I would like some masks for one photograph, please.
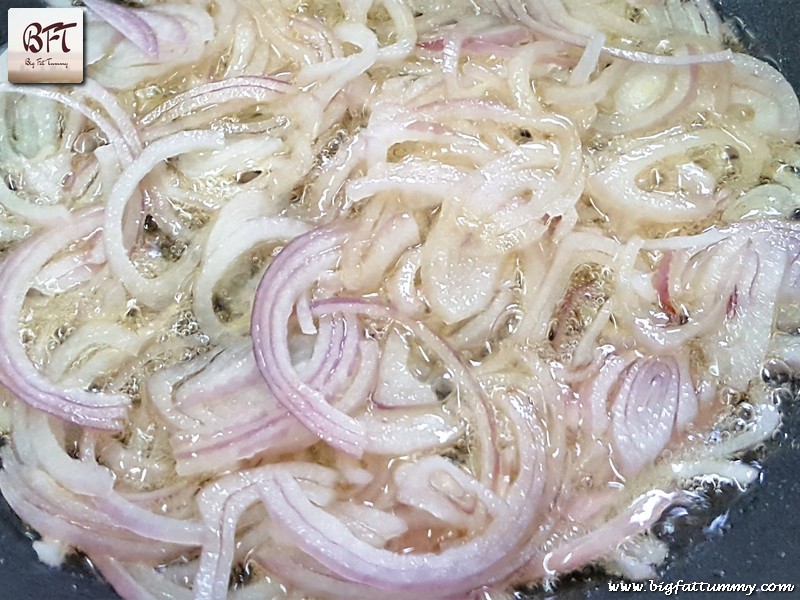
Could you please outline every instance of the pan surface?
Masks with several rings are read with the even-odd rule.
[[[800,488],[800,423],[799,396],[794,406],[786,407],[784,436],[772,445],[765,464],[764,481],[729,507],[721,506],[706,514],[692,515],[674,520],[676,549],[662,577],[661,582],[751,583],[792,583],[796,592],[776,595],[788,598],[800,595]],[[51,569],[38,561],[24,527],[4,501],[0,501],[0,597],[19,600],[66,599],[101,600],[117,598],[112,590],[80,564],[66,566],[61,570]],[[772,62],[785,74],[796,90],[800,90],[800,47],[799,43],[800,3],[796,0],[717,0],[723,15],[738,24],[753,53]],[[536,596],[564,600],[619,598],[619,593],[609,591],[607,578],[589,574],[582,579],[567,583],[554,593],[537,592]],[[32,1],[0,0],[0,42],[7,43],[7,8],[42,6]],[[698,592],[684,594],[690,598],[713,598],[718,594]],[[642,597],[665,597],[660,591],[636,595]]]

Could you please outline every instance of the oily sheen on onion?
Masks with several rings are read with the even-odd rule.
[[[450,599],[501,598],[517,586],[557,585],[561,577],[591,564],[632,579],[652,577],[668,550],[651,529],[667,510],[700,502],[704,480],[745,489],[760,473],[741,457],[780,427],[780,403],[800,362],[800,179],[800,105],[788,82],[768,64],[730,49],[734,39],[708,0],[477,0],[148,1],[84,0],[88,68],[84,85],[47,87],[0,85],[0,381],[2,385],[0,490],[21,519],[40,536],[33,545],[43,562],[56,566],[70,553],[82,553],[123,598]]]

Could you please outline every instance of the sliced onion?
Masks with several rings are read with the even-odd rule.
[[[397,190],[404,192],[416,203],[421,201],[420,195],[434,197],[430,203],[450,195],[454,186],[462,182],[466,176],[460,168],[437,162],[419,161],[411,161],[396,164],[378,163],[365,177],[349,180],[346,192],[351,201],[356,202],[378,193]]]
[[[490,416],[489,401],[479,383],[461,357],[457,354],[442,340],[427,328],[422,322],[408,318],[385,305],[363,299],[335,298],[316,302],[311,308],[316,315],[335,314],[354,314],[373,319],[392,319],[404,325],[440,358],[448,370],[464,387],[463,401],[468,402],[471,416],[477,424],[478,430],[481,434],[475,441],[480,449],[481,462],[479,479],[484,483],[491,482],[495,485],[501,484],[497,481],[499,466],[496,444],[496,431]]]
[[[142,572],[147,570],[146,566],[142,568],[138,563],[126,564],[106,554],[93,552],[88,556],[92,563],[120,596],[130,600],[152,600],[156,598],[168,598],[176,600],[189,600],[193,597],[190,590],[174,584],[162,576],[156,585],[147,585],[140,580],[147,579]],[[150,579],[156,579],[155,574],[151,572]]]
[[[65,389],[48,379],[31,363],[19,338],[18,322],[30,284],[37,273],[64,247],[98,231],[102,222],[102,214],[94,212],[80,215],[60,229],[32,239],[5,259],[0,270],[0,311],[9,316],[0,327],[0,345],[3,349],[3,356],[0,360],[0,382],[29,405],[75,423],[103,429],[119,429],[130,401],[126,396],[89,392],[78,389]]]
[[[67,208],[61,205],[38,204],[34,202],[27,202],[23,200],[15,193],[11,191],[4,185],[0,185],[0,206],[9,211],[16,214],[32,224],[41,225],[51,225],[68,218],[69,212]]]
[[[446,585],[448,595],[469,590],[488,579],[502,578],[514,564],[504,563],[505,554],[520,542],[520,531],[525,531],[528,518],[517,513],[517,518],[503,519],[498,514],[484,533],[485,539],[460,546],[452,547],[440,554],[402,555],[371,547],[351,534],[344,524],[313,505],[306,499],[298,485],[289,474],[276,472],[260,492],[260,497],[274,518],[294,534],[293,539],[301,549],[340,576],[379,588],[403,590],[430,590],[432,585]],[[511,505],[499,514],[512,510],[514,505],[521,500],[515,493]]]
[[[248,508],[259,500],[258,491],[276,467],[269,466],[249,471],[242,471],[231,474],[207,485],[200,493],[198,504],[203,520],[213,540],[205,544],[196,576],[192,588],[197,599],[224,598],[227,593],[231,563],[233,558],[236,529],[239,519]],[[336,483],[336,473],[329,469],[311,463],[290,463],[277,468],[291,473],[309,484],[315,484],[328,489]]]
[[[185,258],[173,269],[159,278],[150,281],[142,275],[128,257],[128,252],[123,243],[123,224],[125,211],[130,199],[134,194],[141,180],[159,163],[178,154],[220,147],[223,142],[222,136],[211,132],[183,132],[151,144],[133,164],[123,172],[111,191],[104,215],[103,227],[105,232],[104,241],[109,266],[134,296],[146,306],[155,307],[162,307],[172,300],[178,288],[192,270],[197,259],[196,252],[189,249]]]
[[[117,126],[103,116],[100,111],[90,108],[83,102],[69,95],[47,89],[18,86],[7,83],[0,83],[0,92],[25,94],[49,99],[64,105],[82,114],[95,123],[107,138],[121,160],[125,162],[131,162],[136,145],[134,139],[126,139],[127,133],[125,125]],[[98,94],[92,92],[98,88],[87,80],[90,97],[103,98]],[[116,110],[112,116],[116,116]]]
[[[697,403],[692,384],[681,379],[682,371],[673,358],[659,358],[639,359],[630,364],[623,373],[619,390],[614,397],[611,412],[611,428],[614,452],[613,459],[621,473],[627,477],[632,476],[655,459],[669,441],[676,427],[684,426],[692,420],[697,411]]]
[[[625,72],[614,95],[615,111],[608,115],[600,114],[594,124],[597,129],[607,134],[619,134],[643,130],[674,120],[692,103],[698,92],[698,67],[694,65],[654,71],[645,65],[631,65]]]
[[[440,520],[450,525],[473,530],[478,528],[483,520],[487,518],[487,513],[496,514],[502,510],[502,501],[487,490],[478,488],[469,479],[464,472],[453,464],[439,457],[427,457],[412,465],[404,465],[397,469],[394,475],[397,486],[398,500],[402,503],[425,511]]]
[[[288,324],[294,303],[304,290],[318,279],[324,270],[333,266],[338,258],[337,250],[344,236],[340,231],[323,229],[313,231],[296,239],[285,248],[271,264],[259,285],[254,303],[251,333],[258,367],[272,394],[301,422],[319,437],[338,449],[357,456],[361,454],[366,441],[364,428],[350,417],[332,408],[321,393],[298,380],[287,346]]]
[[[549,38],[558,40],[583,47],[588,43],[595,31],[591,26],[581,22],[581,28],[580,32],[563,28],[563,23],[556,23],[548,16],[541,18],[549,13],[548,9],[536,8],[544,1],[535,0],[524,5],[518,0],[506,0],[500,4],[503,12],[515,18],[534,32]],[[655,65],[676,66],[683,66],[693,64],[704,64],[730,61],[734,54],[730,50],[726,50],[689,56],[677,56],[661,55],[615,47],[605,46],[602,50],[609,55],[631,61]],[[566,13],[564,7],[557,2],[547,2],[551,11],[554,7],[560,13],[562,18]],[[572,24],[579,22],[571,17],[566,16]]]
[[[3,451],[4,470],[0,475],[0,488],[15,511],[40,533],[69,545],[73,545],[87,550],[117,556],[124,560],[168,560],[181,554],[183,546],[166,543],[156,543],[151,539],[142,538],[116,523],[104,513],[57,484],[39,469],[26,469],[10,451]]]
[[[198,86],[183,94],[174,96],[139,119],[141,124],[147,126],[158,120],[169,121],[186,115],[196,110],[201,110],[210,106],[227,103],[239,103],[243,101],[249,103],[260,103],[267,102],[293,89],[291,85],[279,79],[266,77],[248,77],[242,76],[209,83]]]
[[[376,408],[369,413],[358,418],[358,422],[364,426],[369,440],[366,451],[374,454],[394,456],[411,454],[427,451],[438,450],[455,445],[464,433],[464,428],[450,415],[439,409],[414,410],[410,409],[402,411],[395,410],[382,410]]]
[[[660,490],[656,490],[637,499],[630,507],[595,530],[573,541],[563,544],[545,558],[545,569],[550,576],[570,572],[580,565],[604,555],[613,550],[621,543],[635,534],[644,532],[659,519],[664,511],[676,501],[678,494],[666,493]]]
[[[155,31],[136,11],[105,0],[87,0],[84,4],[128,39],[140,50],[147,55],[154,58],[158,57],[159,51],[159,46]]]
[[[394,215],[388,214],[380,214],[373,220],[365,217],[363,226],[353,233],[350,242],[343,252],[340,265],[340,271],[343,285],[351,291],[366,293],[379,288],[382,283],[382,274],[391,269],[404,251],[419,244],[419,228],[413,216],[407,213]],[[375,204],[379,209],[381,204]]]
[[[601,33],[596,33],[591,38],[586,46],[580,60],[570,75],[568,86],[577,86],[587,84],[591,75],[597,67],[601,53],[604,47],[606,38],[605,34]]]
[[[379,406],[387,408],[397,407],[433,405],[437,403],[437,398],[430,385],[420,382],[409,370],[408,365],[409,349],[403,338],[393,330],[385,340],[380,360],[379,381],[374,398],[375,403]]]
[[[425,590],[429,594],[435,581],[438,589],[442,590],[435,597],[451,597],[454,594],[467,592],[481,582],[502,580],[518,567],[519,562],[507,560],[507,553],[528,538],[526,532],[533,520],[534,509],[541,489],[542,465],[525,461],[521,456],[517,474],[503,502],[496,502],[477,481],[465,475],[457,475],[467,487],[488,503],[492,519],[486,530],[472,541],[448,547],[439,554],[397,554],[386,550],[377,549],[355,537],[340,520],[309,502],[296,478],[299,475],[283,467],[268,467],[259,473],[259,483],[256,489],[261,500],[274,518],[288,534],[296,545],[341,578],[391,591]],[[531,449],[540,431],[520,412],[513,421],[518,442]],[[438,588],[439,583],[446,582],[446,588]]]
[[[642,190],[636,182],[637,175],[648,166],[675,155],[682,155],[693,149],[716,145],[722,146],[737,145],[735,140],[720,130],[704,130],[696,132],[679,134],[667,139],[638,148],[622,156],[615,162],[590,176],[588,180],[588,189],[601,208],[614,211],[625,210],[628,219],[634,219],[639,222],[666,222],[691,220],[708,216],[717,208],[716,181],[712,178],[708,178],[703,170],[692,163],[685,163],[680,172],[686,181],[682,183],[680,175],[678,184],[681,189],[676,193]]]
[[[290,240],[308,231],[308,227],[299,221],[285,218],[254,217],[243,221],[236,220],[230,224],[236,227],[227,227],[225,219],[220,219],[212,233],[217,244],[208,247],[201,264],[201,270],[195,284],[194,305],[198,320],[209,334],[215,337],[223,334],[226,328],[218,319],[213,307],[213,291],[219,277],[226,272],[235,260],[260,244]],[[220,236],[213,233],[220,232]]]
[[[470,225],[468,219],[443,214],[430,233],[427,243],[423,246],[421,260],[422,289],[432,309],[444,322],[449,324],[464,320],[485,309],[491,301],[500,276],[501,264],[489,245],[481,240],[481,232]]]
[[[731,100],[733,104],[749,106],[755,113],[751,121],[754,128],[763,134],[779,137],[789,142],[796,142],[800,136],[800,103],[790,84],[778,71],[766,63],[753,57],[737,53],[733,58],[734,80],[741,87],[734,87]]]

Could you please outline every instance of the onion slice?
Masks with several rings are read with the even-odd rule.
[[[344,238],[342,231],[327,229],[318,229],[297,238],[284,248],[268,268],[258,287],[253,307],[251,331],[255,356],[259,370],[271,392],[295,417],[319,437],[336,448],[359,457],[366,446],[366,435],[363,427],[354,419],[331,407],[322,393],[299,380],[288,350],[288,321],[294,309],[294,304],[311,284],[315,282],[325,270],[335,265],[339,255],[338,249]],[[348,335],[358,335],[354,331]]]
[[[159,278],[147,279],[139,272],[128,256],[128,251],[125,247],[123,226],[125,211],[141,180],[157,165],[167,159],[183,153],[218,148],[223,144],[223,135],[212,132],[193,132],[179,133],[151,144],[119,178],[111,191],[104,215],[103,228],[106,233],[104,240],[108,262],[111,269],[142,304],[155,308],[162,308],[174,298],[176,290],[187,276],[197,260],[196,253],[190,248],[187,255],[178,266]]]
[[[55,231],[48,231],[20,246],[3,261],[0,274],[0,311],[7,316],[0,325],[0,346],[2,353],[0,360],[0,382],[29,405],[74,423],[94,428],[115,430],[120,428],[130,402],[129,398],[121,395],[90,392],[78,389],[66,389],[47,379],[30,361],[21,342],[18,327],[19,319],[27,293],[37,273],[60,251],[69,244],[99,231],[102,223],[102,213],[94,211],[77,215],[74,219]]]
[[[105,0],[85,0],[84,4],[89,8],[99,17],[105,21],[134,44],[142,52],[152,58],[157,58],[159,53],[159,44],[154,30],[147,22],[138,15],[136,10]]]

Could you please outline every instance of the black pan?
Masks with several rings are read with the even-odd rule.
[[[792,583],[796,591],[775,596],[789,599],[800,597],[800,438],[800,409],[797,405],[785,407],[785,440],[770,443],[763,482],[730,506],[716,504],[706,511],[679,517],[671,521],[675,549],[660,582],[750,583]],[[112,589],[94,576],[80,563],[66,565],[62,570],[51,569],[39,562],[32,548],[29,534],[4,501],[0,501],[0,598],[18,600],[103,600],[117,598]],[[741,33],[753,53],[771,62],[785,74],[796,90],[800,90],[799,0],[717,0],[723,14],[741,24]],[[535,592],[535,597],[563,600],[609,600],[629,596],[609,591],[609,579],[594,573],[587,573],[573,581],[566,582],[555,593]],[[34,1],[0,0],[4,15],[8,8],[42,6]],[[681,594],[686,598],[730,598],[739,596],[698,592]],[[7,19],[2,16],[0,41],[7,43]],[[651,592],[636,597],[665,597],[663,593]]]

